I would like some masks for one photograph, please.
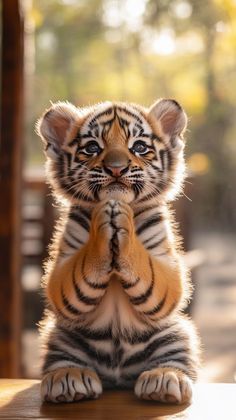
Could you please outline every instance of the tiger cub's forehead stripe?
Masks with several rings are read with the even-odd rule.
[[[115,104],[111,106],[110,106],[106,109],[102,111],[101,112],[98,106],[98,110],[93,113],[92,118],[89,122],[90,128],[92,123],[94,123],[100,119],[103,119],[103,117],[110,116],[113,112],[113,118],[116,114],[117,115],[122,118],[122,114],[125,114],[127,118],[128,117],[134,119],[136,119],[137,122],[141,124],[144,122],[144,118],[139,111],[127,105],[121,106]]]
[[[128,106],[124,107],[124,108],[120,106],[117,106],[117,110],[118,110],[125,113],[126,114],[130,117],[134,118],[135,119],[141,124],[143,123],[143,119],[140,118],[140,113],[137,112],[134,108],[128,109]]]
[[[152,134],[152,130],[144,116],[137,110],[135,108],[129,107],[126,104],[124,107],[116,105],[110,106],[106,109],[100,110],[95,111],[87,120],[81,128],[80,133],[80,138],[85,138],[91,136],[99,137],[99,133],[101,137],[108,134],[108,133],[116,119],[119,123],[120,127],[124,133],[127,140],[132,133],[132,136],[139,135],[143,135],[144,137],[148,137]]]
[[[88,124],[90,128],[94,128],[94,127],[97,123],[97,119],[98,119],[104,116],[108,115],[108,116],[112,114],[113,108],[113,106],[110,106],[109,108],[101,112],[101,111],[96,114],[96,113],[97,112],[93,113],[92,118],[89,122]]]

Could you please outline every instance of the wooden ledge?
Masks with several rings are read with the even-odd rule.
[[[139,401],[131,391],[107,391],[97,400],[63,404],[41,404],[39,390],[39,380],[3,379],[0,382],[0,419],[49,419],[47,420],[62,419],[66,420],[73,419],[92,420],[96,419],[103,420],[131,420],[135,419],[144,420],[175,420],[235,420],[236,416],[235,402],[236,394],[236,384],[201,384],[195,385],[193,405],[189,406],[166,405],[153,402]]]

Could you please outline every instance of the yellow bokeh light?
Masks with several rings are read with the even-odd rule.
[[[190,170],[194,173],[200,175],[202,175],[208,172],[209,170],[210,165],[210,161],[207,155],[203,153],[195,153],[191,155],[187,162],[187,165]]]

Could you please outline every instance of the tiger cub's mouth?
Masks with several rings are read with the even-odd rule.
[[[127,185],[120,181],[111,181],[113,182],[109,183],[107,187],[118,188],[122,189],[126,188],[127,190],[128,186]]]
[[[101,190],[99,196],[100,199],[108,199],[106,198],[120,200],[129,203],[134,200],[134,194],[132,190],[125,184],[123,182],[117,181],[113,181],[110,183]]]

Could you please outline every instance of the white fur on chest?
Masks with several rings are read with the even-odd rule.
[[[96,309],[91,316],[91,322],[94,329],[104,329],[111,327],[114,334],[115,333],[119,333],[119,331],[128,330],[140,330],[144,329],[144,325],[140,321],[140,317],[138,313],[132,305],[129,300],[128,296],[123,289],[122,285],[120,283],[120,279],[114,275],[111,279],[107,290],[102,300]]]

